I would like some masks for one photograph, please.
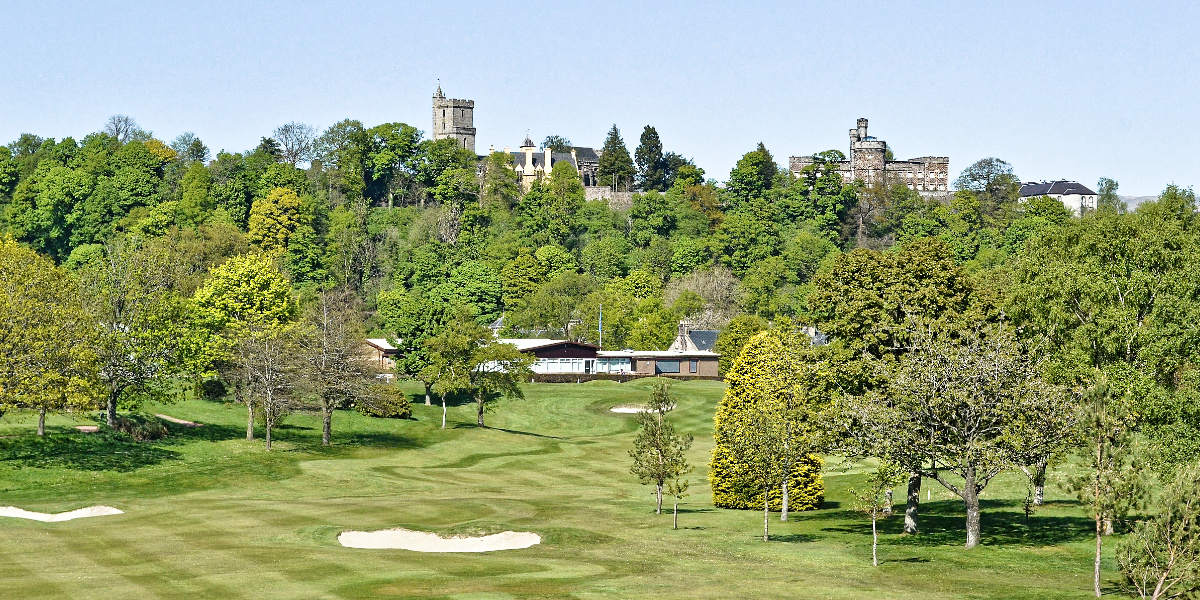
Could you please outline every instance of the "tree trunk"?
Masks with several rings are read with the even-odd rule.
[[[483,401],[480,397],[476,399],[477,405],[477,426],[481,427],[485,427],[484,420],[484,408],[485,406]]]
[[[882,508],[884,517],[890,517],[893,511],[893,489],[887,489],[885,492],[885,503]]]
[[[109,428],[116,427],[116,414],[117,398],[119,394],[119,390],[114,389],[109,391],[106,404],[106,422]]]
[[[781,487],[781,521],[784,522],[788,521],[789,499],[789,491],[787,478],[785,477]]]
[[[922,477],[916,473],[911,473],[908,482],[907,502],[904,521],[904,533],[914,535],[918,533],[918,518]]]
[[[265,444],[267,452],[272,450],[272,432],[274,423],[269,410],[265,410],[264,414],[265,418]]]
[[[246,441],[254,441],[254,417],[253,404],[251,399],[247,397],[245,402],[246,402],[248,418],[246,432]]]
[[[678,502],[674,502],[673,519],[673,530],[677,530],[678,526]]]
[[[331,440],[331,424],[333,409],[333,405],[328,403],[323,406],[323,416],[322,443],[323,446],[330,446]]]
[[[1034,506],[1042,506],[1044,502],[1044,494],[1046,474],[1048,464],[1048,460],[1041,460],[1035,467],[1035,474],[1034,485],[1035,487],[1033,503]]]
[[[967,534],[966,549],[976,548],[980,540],[980,513],[978,491],[973,469],[967,469],[962,490],[962,496],[966,510],[966,524]]]
[[[769,541],[769,513],[768,509],[769,507],[768,500],[769,496],[768,494],[769,490],[765,489],[763,494],[764,498],[764,529],[763,540],[764,542]]]
[[[431,406],[431,383],[423,382],[425,390],[425,406]]]
[[[1114,528],[1114,523],[1113,518],[1109,517],[1104,519],[1104,527],[1103,531],[1104,535],[1112,535],[1115,533]]]
[[[1102,518],[1097,514],[1096,521],[1096,541],[1094,565],[1094,590],[1096,598],[1101,596],[1100,577],[1101,562],[1102,542]]]
[[[443,410],[441,426],[442,429],[445,429],[446,424],[447,410],[446,402],[444,393],[443,395],[442,393],[441,402]]]
[[[39,408],[39,413],[37,431],[37,436],[44,436],[45,432],[45,426],[46,408],[42,407],[43,408]]]
[[[876,522],[876,518],[874,514],[872,514],[872,529],[873,539],[872,552],[873,566],[878,566],[877,553],[878,536]]]
[[[656,514],[661,514],[661,510],[663,491],[663,483],[656,483]]]

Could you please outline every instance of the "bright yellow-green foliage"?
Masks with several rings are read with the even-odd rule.
[[[47,258],[20,245],[11,238],[1,237],[0,242],[0,408],[25,407],[51,410],[87,407],[95,397],[95,358],[89,342],[90,324],[83,311],[77,281],[68,273],[57,267]]]
[[[300,224],[300,215],[301,201],[296,192],[288,188],[276,187],[265,197],[255,200],[251,208],[248,225],[248,239],[265,251],[281,250],[286,249],[290,236]]]
[[[762,490],[746,479],[745,468],[730,449],[731,428],[737,422],[739,413],[767,403],[777,403],[802,416],[812,403],[806,374],[814,372],[806,362],[808,341],[805,335],[791,332],[789,323],[776,328],[756,334],[746,344],[726,378],[727,388],[714,417],[714,432],[715,446],[709,468],[709,481],[713,491],[713,502],[718,507],[743,509],[760,508],[762,504]],[[824,496],[824,484],[821,475],[822,460],[810,454],[794,465],[789,477],[789,510],[809,510],[819,508]],[[781,505],[781,488],[768,494],[770,507],[777,511]]]
[[[756,510],[762,510],[762,490],[755,486],[746,484],[734,476],[738,466],[728,449],[718,446],[714,451],[709,467],[709,482],[712,489],[714,505],[721,508]],[[789,510],[814,510],[819,508],[824,499],[825,491],[821,472],[824,462],[819,456],[810,454],[804,460],[796,462],[789,477]],[[782,488],[774,488],[768,494],[770,511],[780,511],[782,504]]]
[[[235,340],[255,331],[273,330],[286,324],[294,319],[296,312],[291,283],[285,278],[268,254],[247,254],[233,257],[212,270],[208,281],[195,294],[192,301],[195,319],[204,333],[204,340],[197,352],[197,369],[204,371],[216,361],[228,358]]]

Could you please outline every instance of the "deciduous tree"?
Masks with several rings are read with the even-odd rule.
[[[303,367],[298,373],[303,387],[316,396],[322,417],[322,445],[329,446],[331,439],[332,416],[335,409],[345,406],[358,397],[365,396],[372,379],[360,354],[363,337],[363,330],[353,294],[344,289],[320,290],[303,314],[298,332],[298,341]]]
[[[141,397],[166,398],[173,377],[183,373],[190,349],[185,303],[171,291],[170,258],[158,247],[143,248],[137,239],[117,238],[106,245],[103,254],[81,268],[84,302],[97,324],[97,338],[93,347],[99,363],[99,377],[106,390],[106,419],[110,427],[116,425],[116,412],[120,402],[137,402]]]
[[[247,408],[247,440],[254,440],[254,408],[256,394],[265,392],[264,380],[273,385],[282,382],[267,365],[258,368],[264,373],[256,375],[248,361],[254,356],[239,356],[236,351],[262,351],[262,360],[275,360],[285,341],[280,331],[293,321],[296,311],[291,285],[269,255],[257,253],[233,257],[212,270],[209,279],[195,294],[192,302],[195,321],[205,331],[206,337],[198,366],[202,371],[223,370],[235,384],[235,397],[240,395]]]
[[[979,496],[996,475],[1029,463],[1074,426],[1074,413],[1066,389],[1047,383],[1041,375],[1042,361],[1017,341],[1009,329],[997,325],[979,330],[915,331],[909,353],[902,355],[888,371],[886,388],[876,388],[861,396],[846,398],[840,414],[851,425],[843,427],[862,453],[873,454],[936,481],[961,498],[966,510],[966,548],[978,546],[980,531]],[[961,484],[947,477],[948,472],[962,479]],[[1033,423],[1049,423],[1054,425],[1033,427]],[[1032,432],[1055,434],[1045,438]]]
[[[666,415],[675,408],[675,401],[670,397],[670,382],[661,381],[653,385],[650,400],[638,415],[639,432],[634,441],[634,448],[628,453],[633,460],[631,471],[643,484],[653,483],[655,487],[656,514],[661,514],[664,486],[691,471],[685,456],[693,440],[691,434],[677,434],[672,423],[666,419]]]

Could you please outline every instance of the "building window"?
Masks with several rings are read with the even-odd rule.
[[[680,361],[676,360],[657,360],[655,369],[656,373],[680,373]]]
[[[691,359],[689,366],[689,373],[698,373],[698,359]]]

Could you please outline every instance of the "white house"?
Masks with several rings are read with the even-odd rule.
[[[1078,182],[1061,180],[1049,182],[1022,182],[1019,195],[1022,201],[1034,197],[1047,196],[1059,200],[1077,215],[1081,215],[1086,210],[1093,210],[1097,207],[1098,194]]]

